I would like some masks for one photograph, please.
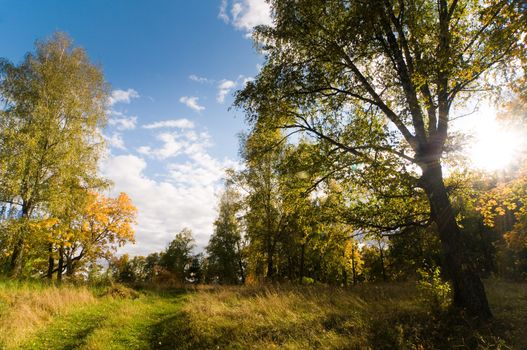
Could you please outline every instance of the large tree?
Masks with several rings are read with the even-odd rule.
[[[100,69],[91,63],[83,49],[74,47],[70,39],[62,34],[56,34],[48,40],[37,42],[35,52],[28,53],[18,66],[2,59],[0,66],[0,98],[4,104],[0,112],[0,202],[15,210],[20,222],[20,229],[11,254],[10,270],[14,275],[20,270],[27,231],[27,223],[30,219],[51,213],[56,216],[66,208],[78,204],[79,193],[86,193],[86,189],[99,187],[105,183],[97,175],[97,167],[103,144],[99,130],[105,124],[108,87]]]
[[[273,26],[261,26],[255,30],[255,40],[266,56],[264,67],[254,82],[249,83],[237,96],[237,104],[245,108],[251,121],[308,133],[321,142],[334,146],[333,154],[339,153],[360,165],[353,168],[353,172],[367,175],[382,170],[385,181],[394,183],[404,177],[414,191],[422,191],[430,205],[430,215],[437,228],[444,256],[446,270],[453,284],[455,304],[468,310],[469,314],[488,319],[491,314],[481,280],[465,256],[466,249],[444,181],[442,161],[449,138],[452,108],[467,101],[480,91],[504,82],[503,76],[525,56],[525,7],[520,0],[375,0],[368,1],[348,0],[270,0],[274,19]]]

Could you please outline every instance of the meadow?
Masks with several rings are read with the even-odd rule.
[[[97,287],[69,285],[48,285],[42,282],[2,280],[0,284],[0,348],[7,349],[308,349],[527,349],[527,341],[522,333],[527,320],[527,284],[492,280],[485,282],[495,319],[491,323],[482,325],[471,320],[462,313],[431,308],[428,300],[415,287],[414,283],[365,284],[346,289],[317,285],[310,286],[276,285],[232,287],[212,286],[172,290],[131,289],[121,285]]]

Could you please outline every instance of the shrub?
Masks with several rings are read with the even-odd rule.
[[[113,298],[126,299],[136,299],[139,297],[139,293],[132,289],[120,284],[115,284],[111,286],[110,286],[104,295],[109,296]]]
[[[435,267],[430,269],[418,269],[417,271],[420,277],[417,284],[417,287],[421,301],[430,308],[434,312],[441,312],[447,309],[451,303],[451,287],[449,283],[442,281],[440,267]]]
[[[309,277],[303,276],[302,279],[301,283],[304,285],[310,285],[314,284],[314,279]]]

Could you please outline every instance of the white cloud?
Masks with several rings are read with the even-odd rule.
[[[137,117],[133,116],[129,117],[123,116],[124,117],[116,118],[110,118],[108,122],[110,126],[114,126],[119,130],[131,130],[135,129],[137,121]],[[121,113],[117,113],[121,115],[123,114]]]
[[[230,19],[227,13],[228,1],[226,0],[222,0],[220,7],[220,11],[218,15],[218,17],[224,21],[225,23],[229,23]]]
[[[178,139],[178,134],[174,133],[160,133],[156,138],[162,142],[162,147],[153,150],[150,146],[142,146],[137,149],[140,154],[148,155],[161,160],[171,157],[174,157],[180,154],[182,149],[185,145],[187,141]]]
[[[199,98],[197,97],[191,96],[193,97],[184,96],[180,98],[179,101],[184,104],[190,108],[195,110],[199,112],[205,109],[205,107],[200,105],[199,106],[198,100],[199,102]]]
[[[182,164],[174,163],[166,165],[170,174],[168,178],[161,180],[148,176],[148,165],[144,158],[132,155],[125,155],[110,157],[103,166],[103,174],[114,182],[113,194],[124,192],[128,194],[138,209],[138,214],[136,230],[136,244],[123,247],[119,252],[145,255],[152,252],[163,250],[179,231],[185,227],[189,227],[193,231],[198,247],[202,249],[206,245],[213,230],[213,223],[216,216],[217,194],[221,188],[221,182],[225,168],[235,163],[228,160],[222,162],[211,157],[206,153],[201,153]]]
[[[230,92],[234,89],[241,85],[241,86],[245,86],[249,82],[255,79],[251,77],[247,77],[243,75],[239,75],[235,81],[226,79],[221,80],[217,86],[218,92],[216,98],[217,102],[221,104],[225,102],[225,99]]]
[[[113,90],[109,99],[109,102],[110,106],[111,106],[117,103],[130,103],[133,98],[138,98],[139,96],[138,92],[135,90],[130,88],[126,90],[119,90],[121,89]]]
[[[154,122],[150,124],[145,125],[141,126],[146,129],[170,128],[174,128],[189,129],[194,128],[194,123],[191,121],[187,119],[183,118],[184,119],[179,119],[169,120]]]
[[[254,77],[243,77],[243,80],[242,85],[245,87],[246,84],[255,80]]]
[[[104,137],[107,142],[107,144],[111,147],[124,150],[126,149],[122,135],[119,133],[115,132],[110,136],[104,136]]]
[[[218,88],[218,92],[217,97],[216,99],[218,103],[224,103],[226,95],[228,95],[231,90],[236,87],[237,83],[231,80],[228,80],[224,79],[219,83]]]
[[[150,146],[142,146],[137,149],[138,153],[146,155],[148,155],[152,154],[152,150]]]
[[[269,4],[264,0],[235,0],[230,3],[230,16],[228,11],[229,3],[227,0],[223,0],[220,9],[218,17],[224,21],[224,22],[232,24],[236,29],[244,31],[249,34],[253,31],[254,27],[260,25],[272,25],[271,10]]]
[[[138,153],[149,156],[156,159],[163,160],[176,157],[183,154],[189,156],[200,153],[206,153],[206,149],[212,145],[210,135],[206,132],[197,133],[191,129],[184,132],[177,131],[173,132],[163,132],[157,135],[156,139],[160,141],[161,145],[156,148],[149,145],[142,146],[137,149]]]
[[[210,84],[214,82],[214,80],[206,78],[207,77],[201,77],[193,74],[189,76],[189,79],[196,82],[201,83],[205,83]]]

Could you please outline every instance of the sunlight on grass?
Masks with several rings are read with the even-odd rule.
[[[481,328],[463,316],[449,311],[438,313],[429,306],[419,301],[419,296],[413,283],[364,285],[348,290],[322,286],[306,287],[221,287],[203,290],[192,295],[183,309],[184,315],[172,320],[170,327],[166,327],[164,340],[180,344],[183,349],[206,348],[261,349],[283,348],[288,349],[348,349],[352,348],[398,349],[474,348],[506,348],[503,336],[497,337],[495,329]],[[516,284],[491,281],[491,301],[496,307],[496,315],[501,316],[507,303],[521,307],[517,310],[527,307],[527,292],[521,292],[514,296],[510,294]],[[513,330],[525,321],[525,315],[518,312],[516,320],[504,328]],[[520,334],[503,332],[510,336],[509,342],[522,344]]]
[[[527,344],[523,336],[523,326],[527,320],[527,284],[490,280],[485,284],[496,319],[493,324],[481,327],[460,313],[436,310],[421,299],[415,283],[366,284],[347,289],[319,285],[311,286],[265,286],[201,287],[190,293],[159,291],[142,291],[120,297],[101,290],[96,292],[86,287],[67,286],[57,287],[40,283],[0,282],[0,349],[89,349],[93,350],[116,349],[272,349],[276,348],[291,349],[390,349],[487,348],[516,349],[527,348]]]
[[[40,328],[45,326],[51,319],[62,314],[67,310],[85,305],[97,303],[97,301],[92,292],[87,287],[55,286],[47,286],[43,284],[31,282],[2,281],[0,284],[0,344],[2,344],[7,348],[15,348],[25,339]]]

